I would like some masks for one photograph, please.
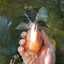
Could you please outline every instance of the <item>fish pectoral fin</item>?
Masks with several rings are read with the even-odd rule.
[[[20,30],[21,29],[29,29],[29,27],[30,29],[29,24],[22,22],[14,29]]]

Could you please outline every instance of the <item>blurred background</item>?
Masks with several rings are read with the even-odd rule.
[[[49,18],[48,19],[45,23],[45,21],[40,21],[39,20],[38,25],[42,26],[40,25],[44,25],[45,26],[44,29],[46,33],[50,39],[50,40],[53,39],[56,41],[56,64],[64,64],[64,0],[0,0],[0,64],[12,64],[12,62],[14,62],[13,64],[20,64],[18,63],[23,64],[21,63],[22,61],[20,56],[18,56],[17,48],[19,45],[19,43],[18,43],[21,38],[20,36],[21,32],[25,31],[23,29],[21,30],[16,30],[15,27],[17,27],[20,23],[21,22],[25,21],[24,8],[27,6],[31,6],[33,7],[34,17],[35,17],[38,11],[41,7],[45,7],[47,9]],[[39,29],[41,30],[44,28]]]

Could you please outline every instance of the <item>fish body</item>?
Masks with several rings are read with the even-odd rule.
[[[35,29],[35,25],[34,22],[30,30],[28,31],[26,41],[26,49],[28,53],[33,54],[31,55],[37,54],[40,49],[42,44],[42,40],[40,39],[40,35],[37,25]]]

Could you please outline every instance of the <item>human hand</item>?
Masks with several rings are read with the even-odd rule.
[[[21,39],[19,42],[20,46],[18,47],[18,51],[20,55],[21,55],[23,60],[25,64],[55,64],[55,49],[54,45],[50,42],[44,31],[42,29],[41,33],[42,45],[42,46],[41,50],[35,55],[30,55],[30,54],[26,52],[25,47],[25,39],[27,35],[26,31],[25,33],[24,31],[21,35],[24,39]]]

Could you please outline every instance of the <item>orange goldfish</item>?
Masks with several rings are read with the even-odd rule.
[[[38,28],[38,27],[34,22],[30,30],[28,31],[26,41],[26,50],[31,54],[36,54],[40,49],[42,44],[42,40],[40,38],[40,34]]]
[[[36,16],[36,20],[35,18],[34,22],[31,21],[29,17],[30,15],[30,13],[26,13],[28,12],[26,11],[31,12],[31,10],[29,11],[28,9],[24,11],[24,13],[27,18],[29,22],[28,24],[26,23],[22,23],[17,27],[15,28],[18,29],[25,28],[29,29],[27,33],[26,41],[26,45],[25,46],[26,50],[28,53],[33,55],[38,53],[42,45],[42,40],[40,39],[40,35],[39,30],[37,24],[38,19],[39,20],[43,20],[47,21],[48,15],[47,15],[47,11],[45,12],[42,11],[46,10],[43,6],[39,11]],[[46,13],[46,15],[44,15],[42,16],[43,13]],[[31,15],[33,13],[32,11]]]

